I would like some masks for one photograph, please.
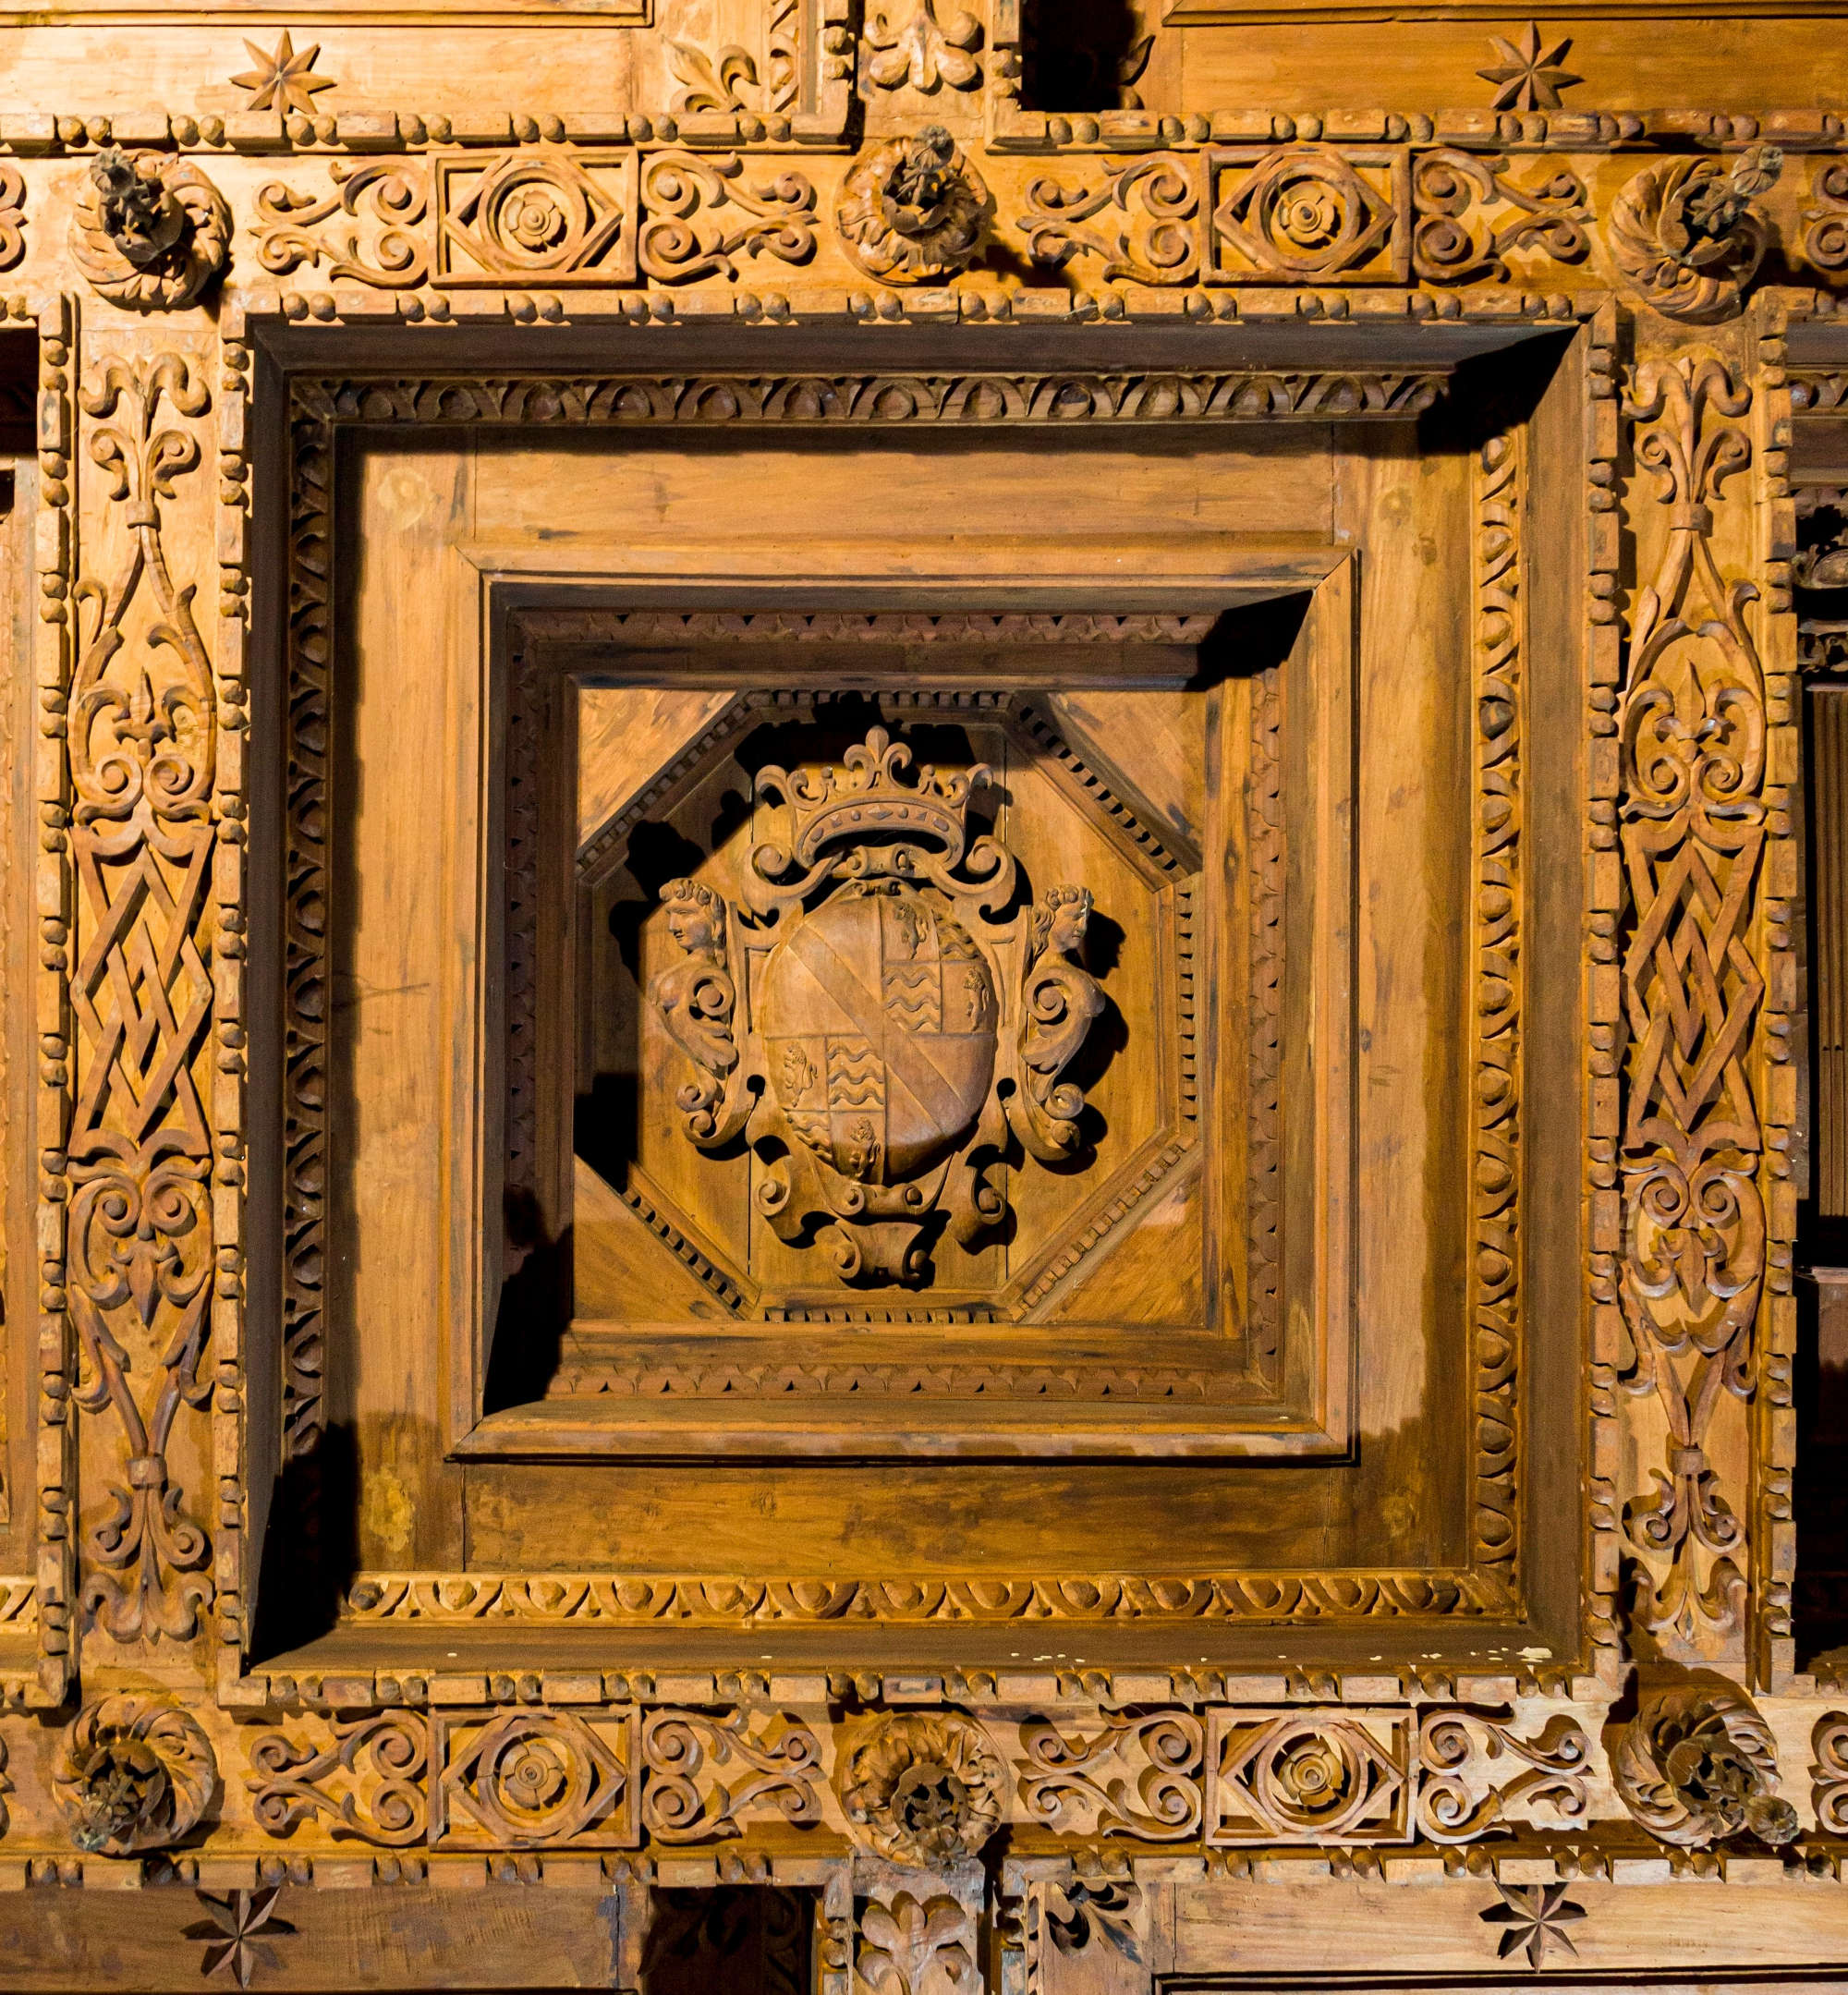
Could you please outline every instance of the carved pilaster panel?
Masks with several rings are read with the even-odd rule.
[[[76,1026],[67,1226],[68,1298],[80,1353],[75,1403],[86,1414],[85,1452],[97,1494],[80,1520],[83,1611],[118,1643],[190,1639],[213,1597],[202,1411],[213,1388],[203,1365],[220,1274],[214,1251],[213,1114],[239,1125],[237,1105],[214,1089],[210,1029],[228,993],[214,976],[219,923],[214,894],[241,901],[237,876],[218,870],[219,694],[194,601],[213,537],[208,417],[218,383],[210,348],[195,335],[147,343],[106,328],[89,336],[81,377],[83,565],[74,593],[76,655],[68,720],[76,901],[70,976]]]

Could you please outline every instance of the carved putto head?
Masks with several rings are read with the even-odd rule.
[[[687,877],[669,881],[660,891],[668,930],[680,948],[689,954],[711,949],[723,954],[725,917],[723,901],[709,885]]]
[[[1063,883],[1047,889],[1034,913],[1032,955],[1035,958],[1048,952],[1075,956],[1083,949],[1093,904],[1092,895],[1087,888]]]

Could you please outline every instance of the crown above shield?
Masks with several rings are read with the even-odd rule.
[[[993,780],[991,766],[978,763],[966,771],[945,773],[926,763],[910,778],[911,750],[875,725],[863,744],[847,748],[840,766],[804,765],[792,773],[773,765],[762,769],[755,781],[758,800],[782,799],[795,814],[793,858],[806,867],[829,845],[871,837],[933,840],[944,847],[946,864],[955,865],[967,843],[967,813],[974,791]]]

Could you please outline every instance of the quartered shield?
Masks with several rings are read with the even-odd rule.
[[[976,1121],[993,1080],[998,1008],[989,963],[963,926],[906,886],[885,882],[852,886],[801,918],[769,958],[755,1011],[777,1101],[796,1136],[845,1177],[878,1186],[902,1183],[926,1170],[957,1144]]]

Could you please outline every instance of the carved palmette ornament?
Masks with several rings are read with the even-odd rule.
[[[201,170],[184,159],[152,152],[128,153],[108,146],[98,153],[77,194],[71,231],[72,256],[99,293],[113,302],[143,310],[180,308],[195,300],[226,266],[232,225],[229,207]]]
[[[53,1785],[55,1798],[69,1824],[73,1843],[83,1852],[116,1857],[174,1846],[200,1821],[217,1786],[217,1765],[210,1741],[194,1719],[179,1708],[127,1696],[114,1696],[88,1702],[67,1729]]]
[[[986,1733],[973,1721],[958,1713],[884,1717],[847,1758],[838,1788],[846,1815],[878,1854],[896,1863],[927,1867],[976,1857],[1000,1825],[1004,1809],[1006,1773]]]
[[[1669,317],[1699,324],[1724,319],[1738,310],[1745,288],[1757,270],[1766,248],[1766,225],[1750,200],[1774,184],[1781,172],[1781,152],[1773,146],[1752,147],[1731,164],[1714,158],[1684,160],[1645,169],[1628,182],[1612,205],[1609,227],[1611,252],[1621,274],[1648,304]]]
[[[1617,1791],[1633,1816],[1658,1839],[1677,1845],[1698,1846],[1745,1832],[1771,1844],[1789,1843],[1798,1833],[1799,1822],[1793,1806],[1776,1796],[1777,1765],[1770,1728],[1749,1698],[1721,1684],[1703,1682],[1648,1694],[1619,1738],[1611,1760]]]
[[[755,1197],[760,1212],[786,1242],[824,1245],[842,1281],[916,1283],[927,1278],[929,1238],[943,1211],[965,1243],[1005,1216],[1002,1193],[990,1176],[1011,1131],[1037,1160],[1056,1164],[1080,1149],[1084,1094],[1064,1077],[1105,1004],[1100,986],[1081,962],[1092,898],[1083,887],[1052,885],[1033,910],[1015,909],[1017,861],[992,835],[970,835],[967,811],[990,770],[909,772],[910,750],[877,726],[835,766],[760,772],[756,797],[786,814],[787,831],[751,850],[741,908],[702,880],[675,879],[661,891],[666,926],[682,957],[650,980],[649,999],[694,1072],[675,1095],[689,1141],[711,1150],[744,1138],[765,1165]]]
[[[890,141],[874,148],[846,176],[837,214],[837,225],[849,257],[870,275],[894,284],[940,281],[968,266],[975,258],[994,204],[984,181],[944,129],[933,125],[914,138]]]

